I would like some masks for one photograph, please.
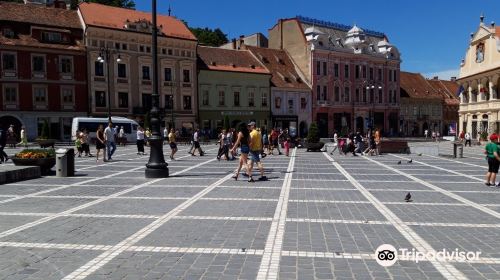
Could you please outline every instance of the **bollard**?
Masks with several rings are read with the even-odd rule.
[[[458,144],[458,154],[459,158],[463,158],[463,151],[464,147],[463,144]]]
[[[67,169],[67,149],[60,149],[56,150],[56,176],[59,177],[66,177],[68,176]]]

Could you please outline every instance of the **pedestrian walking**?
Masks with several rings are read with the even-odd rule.
[[[81,156],[83,152],[82,144],[81,139],[80,133],[78,130],[76,134],[75,147],[77,150],[78,157],[82,157]]]
[[[289,137],[285,140],[284,144],[285,154],[288,158],[289,155],[289,153],[291,142],[291,138]]]
[[[260,159],[260,155],[262,148],[262,138],[261,133],[257,130],[255,126],[255,122],[249,122],[250,138],[250,145],[249,143],[250,149],[249,155],[250,157],[250,161],[248,165],[248,176],[249,174],[248,182],[254,182],[252,175],[253,164],[256,163],[260,173],[259,181],[264,181],[268,179],[264,174],[264,170],[263,165]]]
[[[269,139],[268,132],[265,127],[262,127],[261,130],[262,135],[263,149],[263,153],[268,154],[269,154]],[[266,151],[267,149],[267,153]]]
[[[21,129],[20,134],[21,140],[19,144],[20,145],[25,147],[29,147],[28,146],[27,134],[25,126],[22,126]]]
[[[1,126],[0,128],[0,163],[3,163],[8,161],[9,159],[8,155],[5,153],[4,149],[6,145],[7,141],[7,135],[6,130],[5,132]]]
[[[80,134],[80,138],[83,152],[85,153],[85,156],[89,157],[93,157],[93,156],[90,151],[90,146],[88,140],[88,131],[85,127]]]
[[[127,142],[126,136],[123,126],[121,126],[119,132],[118,136],[119,144],[123,146],[125,146]]]
[[[113,129],[113,125],[110,121],[108,125],[108,126],[104,131],[106,143],[107,155],[107,160],[110,161],[112,160],[112,156],[113,156],[116,150],[115,135],[115,129]]]
[[[106,147],[105,143],[106,143],[103,126],[104,125],[100,124],[96,132],[96,162],[100,161],[99,160],[99,156],[101,149],[103,152],[102,157],[104,162],[106,161],[105,156],[106,151]]]
[[[471,146],[471,140],[472,140],[471,136],[469,132],[466,132],[464,136],[465,141],[465,145],[466,147],[468,143],[470,148]]]
[[[465,137],[465,132],[462,130],[459,135],[459,139],[460,143],[464,143]]]
[[[244,164],[245,165],[247,173],[250,176],[248,173],[249,170],[247,162],[250,149],[249,142],[250,144],[250,133],[246,124],[241,122],[238,127],[237,139],[234,144],[231,150],[231,153],[234,153],[239,146],[241,154],[239,160],[237,169],[235,175],[232,179],[238,180],[238,176]]]
[[[164,138],[163,144],[165,145],[168,141],[169,143],[169,133],[167,127],[165,127],[163,131],[163,140]]]
[[[174,160],[174,156],[175,154],[178,150],[176,142],[176,136],[175,131],[173,128],[170,131],[169,135],[168,133],[168,139],[171,150],[170,160]]]
[[[500,186],[500,184],[496,185],[496,178],[499,168],[500,163],[499,148],[497,144],[498,140],[498,137],[495,133],[490,136],[490,141],[485,147],[485,153],[487,158],[488,164],[488,171],[486,174],[486,181],[484,185],[493,187],[495,186]]]
[[[142,127],[138,127],[136,135],[136,139],[137,153],[139,155],[145,155],[144,149],[145,141],[145,133],[143,128]]]
[[[11,147],[16,148],[16,144],[17,142],[16,138],[16,134],[14,130],[14,126],[15,125],[11,124],[8,129],[7,132],[7,143],[9,143]]]
[[[152,134],[149,128],[146,128],[146,131],[144,133],[145,137],[146,145],[149,146],[149,139],[152,135]]]
[[[274,148],[277,149],[278,153],[278,155],[282,155],[281,150],[280,152],[279,142],[279,138],[280,132],[279,134],[277,128],[273,129],[271,136],[272,149],[272,153],[274,156]]]
[[[428,129],[425,129],[424,134],[426,140],[428,137],[429,132]]]
[[[198,151],[200,156],[203,156],[204,154],[200,147],[199,138],[200,136],[199,129],[196,129],[194,134],[193,135],[193,143],[194,149],[192,151],[191,155],[194,156],[195,156],[195,153],[197,149]]]

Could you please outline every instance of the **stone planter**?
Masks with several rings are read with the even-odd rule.
[[[48,139],[44,140],[39,140],[35,141],[40,145],[41,148],[46,148],[50,147],[54,148],[54,146],[56,142],[56,140],[54,139]]]
[[[311,143],[305,142],[304,145],[307,151],[320,151],[323,147],[325,144],[323,142]]]
[[[12,157],[11,159],[16,166],[39,166],[41,170],[42,174],[46,174],[50,172],[51,168],[55,166],[56,162],[56,161],[55,157],[45,158],[31,159],[27,159]]]

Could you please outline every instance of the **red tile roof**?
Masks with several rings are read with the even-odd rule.
[[[127,20],[131,22],[142,20],[152,21],[152,17],[150,13],[123,8],[114,7],[95,3],[89,3],[83,2],[79,4],[79,9],[86,25],[122,30],[126,30],[124,26]],[[157,23],[161,28],[164,35],[172,37],[190,40],[197,40],[196,38],[182,21],[172,16],[158,15],[157,18]]]
[[[76,29],[81,29],[82,27],[78,15],[76,11],[50,7],[46,7],[41,5],[30,5],[6,2],[0,2],[0,21],[7,21],[24,23],[40,25]]]
[[[305,84],[298,72],[299,71],[295,66],[290,58],[285,51],[282,50],[265,48],[250,46],[243,46],[247,49],[267,68],[272,75],[271,81],[273,86],[284,88],[292,88],[310,90],[309,86]]]
[[[419,73],[413,73],[401,71],[400,74],[400,87],[408,94],[410,98],[431,99],[443,99],[442,95],[438,93],[424,77]]]
[[[214,47],[198,46],[198,66],[200,70],[208,70],[221,71],[238,72],[264,74],[271,74],[258,60],[256,60],[248,50],[236,50],[217,48]]]
[[[457,93],[459,86],[456,82],[451,81],[439,80],[429,80],[429,82],[435,89],[438,93],[442,95],[446,104],[451,105],[459,105],[459,102],[460,103],[458,98]]]

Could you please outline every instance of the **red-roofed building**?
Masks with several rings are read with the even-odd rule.
[[[135,10],[84,2],[79,5],[80,20],[84,25],[85,43],[87,48],[89,71],[90,114],[94,116],[106,116],[109,105],[113,116],[119,116],[132,117],[142,121],[146,112],[150,110],[152,101],[152,70],[151,35],[152,31],[151,14]],[[197,39],[182,21],[172,16],[158,15],[158,51],[160,110],[163,117],[164,125],[171,127],[172,125],[186,132],[195,127],[197,118],[196,87],[197,83],[196,66],[196,53]],[[108,70],[106,64],[98,61],[98,57],[102,52],[102,48],[107,48],[111,50],[110,62],[113,68],[110,72],[111,87],[110,85],[111,103],[107,105],[108,85]]]
[[[26,127],[28,139],[32,140],[40,135],[43,123],[47,121],[50,127],[50,137],[58,139],[70,139],[72,118],[76,116],[86,116],[88,111],[87,70],[86,54],[83,42],[83,31],[76,11],[39,5],[29,5],[5,2],[0,2],[0,89],[2,94],[0,100],[0,125],[5,127],[14,124],[18,136],[21,125]]]
[[[229,120],[229,126],[234,127],[240,122],[255,121],[258,127],[268,127],[270,123],[270,73],[248,50],[236,50],[199,46],[197,51],[198,57],[198,91],[200,128],[212,134],[225,126],[224,121]]]

